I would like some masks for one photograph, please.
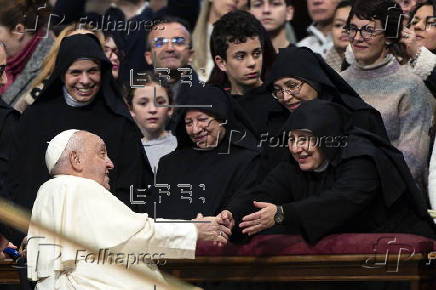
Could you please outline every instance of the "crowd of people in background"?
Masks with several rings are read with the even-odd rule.
[[[37,197],[38,188],[57,173],[47,171],[44,159],[48,141],[63,131],[70,129],[84,130],[101,137],[114,166],[107,169],[111,192],[134,212],[170,219],[195,219],[199,214],[217,218],[225,214],[231,221],[232,239],[241,241],[255,234],[272,233],[300,234],[311,244],[330,234],[350,232],[403,232],[436,238],[436,225],[429,212],[436,209],[436,146],[435,140],[436,84],[436,0],[140,0],[90,1],[0,0],[0,196],[30,211]],[[0,222],[1,247],[20,245],[25,235]]]

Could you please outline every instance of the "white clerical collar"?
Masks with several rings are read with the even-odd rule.
[[[64,98],[66,102],[67,105],[74,107],[82,107],[88,105],[92,102],[94,98],[86,102],[79,102],[72,97],[68,92],[65,86],[64,85],[63,90]]]

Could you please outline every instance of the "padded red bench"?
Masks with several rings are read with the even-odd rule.
[[[249,243],[242,245],[230,244],[222,248],[215,247],[208,243],[198,243],[196,260],[172,260],[160,268],[165,271],[188,282],[217,281],[263,281],[267,282],[290,281],[412,281],[412,289],[436,289],[436,241],[424,237],[406,234],[338,234],[326,237],[313,246],[308,245],[300,236],[280,235],[263,235],[255,236]],[[0,268],[0,283],[18,283],[18,275],[9,263],[1,263]]]
[[[424,237],[406,234],[338,234],[328,236],[313,246],[308,245],[300,236],[278,235],[260,235],[253,238],[250,243],[243,245],[234,245],[230,244],[223,248],[215,247],[207,243],[200,243],[197,248],[197,257],[195,261],[189,260],[174,260],[160,268],[188,282],[215,281],[268,281],[272,282],[287,281],[411,281],[412,289],[436,289],[436,251],[436,241]]]

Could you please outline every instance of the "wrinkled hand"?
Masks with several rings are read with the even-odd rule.
[[[414,31],[414,30],[404,27],[402,32],[402,36],[399,43],[403,43],[405,45],[407,54],[411,58],[415,57],[418,51],[418,45],[416,39],[416,35]]]
[[[217,217],[217,221],[220,225],[224,225],[225,226],[231,230],[235,224],[235,222],[234,220],[231,212],[227,210],[224,210],[215,217]]]
[[[195,223],[198,230],[198,240],[205,241],[213,241],[215,245],[219,246],[223,246],[227,244],[228,240],[231,235],[231,230],[226,226],[218,223],[219,219],[216,217],[204,217],[200,212],[193,221],[206,221],[209,223]]]
[[[243,218],[243,222],[239,223],[239,227],[243,229],[242,233],[247,234],[250,236],[258,232],[272,227],[275,223],[274,217],[277,211],[277,208],[275,204],[264,202],[259,202],[253,201],[255,208],[260,208],[260,210],[254,213],[247,215]]]

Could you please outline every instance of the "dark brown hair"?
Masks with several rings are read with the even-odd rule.
[[[374,0],[370,1],[366,0],[358,0],[354,1],[349,15],[347,21],[348,26],[355,15],[358,19],[367,20],[380,20],[381,24],[385,31],[384,32],[385,37],[388,41],[387,46],[390,52],[402,63],[408,59],[404,44],[400,43],[401,35],[403,28],[403,14],[402,10],[398,4],[392,0]]]
[[[34,34],[38,30],[45,26],[49,19],[51,10],[46,0],[0,0],[0,25],[6,26],[12,31],[18,24],[22,24],[27,30],[30,34]]]

